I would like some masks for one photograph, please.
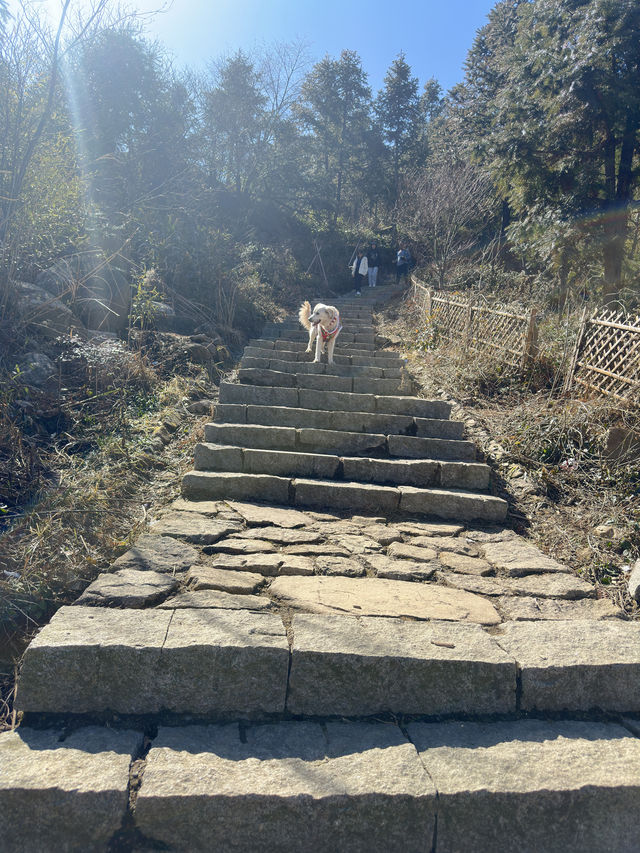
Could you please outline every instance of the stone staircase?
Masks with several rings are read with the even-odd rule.
[[[444,403],[414,397],[400,360],[373,331],[370,308],[391,291],[379,288],[340,303],[343,325],[333,366],[311,364],[304,333],[293,322],[273,325],[247,347],[235,380],[222,383],[214,422],[208,425],[179,499],[70,607],[61,608],[25,653],[17,699],[25,718],[18,730],[0,735],[0,850],[5,851],[310,851],[536,851],[638,851],[634,814],[640,794],[640,627],[563,566],[503,526],[507,504],[489,493],[489,472]]]

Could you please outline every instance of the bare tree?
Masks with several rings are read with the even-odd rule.
[[[473,225],[481,226],[489,214],[493,203],[490,180],[487,173],[470,164],[460,164],[445,162],[430,168],[413,171],[406,176],[400,200],[399,223],[404,232],[416,243],[425,246],[427,260],[431,267],[438,287],[443,289],[453,263],[472,249],[477,240],[478,229]]]

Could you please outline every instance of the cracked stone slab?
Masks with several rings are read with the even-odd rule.
[[[340,557],[319,557],[315,559],[318,572],[323,575],[333,576],[362,577],[365,573],[365,569],[361,564],[354,560]]]
[[[138,732],[99,727],[87,727],[76,730],[64,740],[64,731],[55,729],[37,730],[22,726],[18,730],[0,733],[0,835],[3,853],[25,853],[32,850],[41,853],[58,853],[63,850],[106,851],[110,839],[119,828],[126,813],[128,801],[129,767],[132,758],[142,747],[143,735]]]
[[[107,608],[69,606],[60,608],[48,624],[38,633],[25,652],[16,703],[18,708],[25,711],[60,713],[89,713],[108,709],[122,713],[151,713],[160,709],[157,680],[161,653],[172,617],[170,612],[159,610],[122,610]]]
[[[498,569],[514,577],[546,573],[570,573],[570,569],[544,554],[534,545],[518,537],[514,537],[502,542],[487,542],[482,545],[483,557]]]
[[[447,523],[415,522],[401,522],[393,525],[394,529],[400,532],[412,535],[435,536],[456,536],[465,530],[464,526],[460,524]]]
[[[532,575],[515,579],[483,577],[477,577],[451,572],[443,572],[438,574],[438,579],[444,582],[449,586],[470,591],[482,595],[498,596],[513,595],[533,596],[541,598],[575,600],[594,596],[594,586],[572,575],[561,574],[555,575]]]
[[[186,571],[191,565],[198,562],[200,558],[199,552],[189,544],[178,541],[168,536],[146,534],[139,537],[131,548],[115,560],[111,567],[112,571],[127,569],[142,570],[150,570],[169,573]]]
[[[383,546],[377,541],[364,535],[354,534],[340,534],[335,537],[335,542],[339,545],[344,547],[352,554],[364,554],[381,551]]]
[[[437,551],[433,548],[415,546],[402,543],[394,543],[387,549],[388,556],[397,559],[405,559],[415,561],[419,561],[430,562],[437,559]]]
[[[320,534],[316,532],[308,530],[289,529],[275,526],[268,526],[266,527],[249,529],[236,534],[234,538],[243,539],[262,539],[284,545],[297,544],[311,544],[320,542],[322,538]]]
[[[233,594],[215,589],[203,589],[182,593],[160,604],[158,609],[208,608],[231,609],[266,610],[271,607],[271,600],[265,596],[246,594]]]
[[[402,534],[398,531],[385,524],[376,524],[363,527],[362,534],[374,540],[384,547],[395,542],[402,541]]]
[[[165,573],[155,572],[150,570],[142,571],[131,569],[123,569],[113,573],[105,573],[100,575],[88,586],[80,597],[73,604],[77,606],[91,605],[97,606],[141,608],[155,604],[161,601],[178,587],[179,583],[178,579]]]
[[[593,709],[608,711],[640,712],[640,623],[619,621],[565,620],[566,621],[508,622],[501,625],[495,638],[505,650],[517,660],[521,673],[522,693],[521,704],[522,710],[564,711],[587,711]]]
[[[516,706],[516,664],[479,625],[435,621],[420,623],[403,620],[345,616],[296,614],[293,618],[292,659],[287,707],[292,714],[363,716],[380,713],[396,713],[434,715],[456,713],[514,713]]]
[[[318,613],[332,612],[366,616],[402,616],[422,620],[437,620],[465,621],[489,625],[500,623],[500,617],[491,603],[482,597],[458,590],[453,590],[434,584],[419,584],[376,578],[317,577],[275,578],[269,589],[270,596],[292,607]]]
[[[456,537],[451,536],[447,537],[439,536],[419,536],[411,539],[410,545],[414,546],[434,549],[438,552],[451,552],[464,555],[471,557],[479,557],[479,551],[476,545],[462,536]]]
[[[228,502],[228,505],[244,519],[249,526],[276,526],[286,528],[296,528],[309,526],[314,522],[311,517],[297,510],[278,507],[237,502]]]
[[[476,557],[472,557],[457,553],[444,551],[440,553],[438,558],[442,566],[449,568],[458,573],[481,576],[493,575],[495,569],[485,560]]]
[[[347,547],[335,544],[300,544],[287,546],[283,547],[283,553],[299,555],[320,556],[337,556],[346,557],[350,556],[351,552]]]
[[[168,512],[194,512],[205,516],[212,517],[217,516],[219,512],[223,512],[228,509],[227,505],[222,501],[193,501],[179,498],[174,501],[166,508]]]
[[[590,619],[595,620],[617,618],[625,618],[624,612],[609,599],[582,599],[573,601],[549,599],[540,599],[533,597],[505,597],[498,600],[497,604],[500,611],[507,620],[518,621]]]
[[[212,545],[206,546],[205,553],[212,554],[218,553],[241,554],[264,553],[272,553],[276,551],[276,546],[268,541],[257,539],[247,539],[230,538],[221,540]]]
[[[324,853],[340,850],[358,853],[383,853],[401,849],[410,853],[422,852],[434,832],[436,791],[414,749],[394,724],[329,722],[321,727],[318,723],[294,721],[245,726],[242,740],[237,724],[203,727],[161,728],[150,750],[136,808],[136,825],[145,835],[176,851],[217,850],[255,850],[258,838],[260,850],[311,850]]]
[[[637,848],[637,826],[628,816],[636,813],[640,790],[640,741],[616,724],[571,721],[561,722],[524,720],[492,723],[458,722],[409,724],[408,733],[438,791],[438,848],[459,853],[476,853],[481,850],[505,853],[595,853],[599,851],[626,853]]]
[[[505,528],[500,526],[493,525],[485,527],[479,526],[474,526],[468,529],[465,536],[472,541],[477,543],[494,542],[502,542],[511,539],[520,539],[517,533],[510,528]]]
[[[195,544],[206,545],[213,543],[240,529],[240,525],[233,522],[216,520],[194,512],[175,512],[161,517],[153,526],[154,534],[169,536],[184,539]]]
[[[431,580],[440,567],[440,563],[436,561],[430,562],[411,562],[407,560],[396,560],[384,555],[375,554],[363,556],[365,563],[374,570],[378,578],[416,582]]]
[[[290,575],[310,575],[314,573],[314,561],[308,556],[277,553],[275,554],[252,554],[248,555],[222,554],[215,555],[209,565],[214,568],[242,572],[250,572],[259,573],[265,576]]]
[[[246,571],[235,571],[208,565],[198,565],[192,567],[187,574],[187,580],[193,590],[217,590],[223,592],[244,594],[255,592],[266,581],[262,574]]]

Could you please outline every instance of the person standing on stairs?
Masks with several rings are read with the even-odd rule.
[[[409,251],[404,243],[400,243],[397,254],[396,265],[396,284],[400,282],[401,277],[404,277],[406,285],[408,279],[409,267],[412,259]]]
[[[361,295],[361,290],[367,280],[368,270],[368,261],[363,249],[359,248],[357,251],[356,257],[352,265],[352,275],[354,279],[356,295]]]
[[[367,253],[368,269],[368,279],[369,287],[376,288],[379,263],[380,261],[380,257],[376,242],[375,240],[371,242],[370,247]]]

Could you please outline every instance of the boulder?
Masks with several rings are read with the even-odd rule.
[[[86,330],[82,321],[60,300],[43,288],[31,283],[21,282],[13,282],[16,292],[19,310],[30,331],[47,339],[54,339],[60,336],[68,336],[73,333],[85,336]]]

